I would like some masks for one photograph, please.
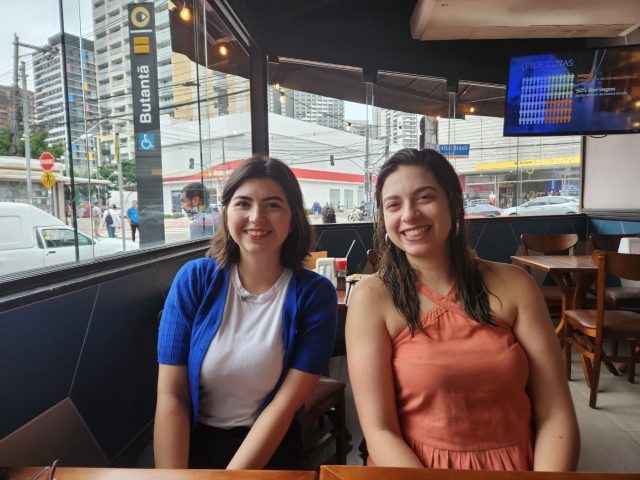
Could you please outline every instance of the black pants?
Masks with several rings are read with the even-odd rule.
[[[132,233],[132,239],[135,243],[136,237],[136,232],[138,228],[138,223],[136,223],[130,222],[130,225]]]
[[[190,445],[189,468],[225,469],[239,448],[249,432],[249,427],[237,427],[230,429],[222,429],[198,423],[191,435]],[[309,462],[302,443],[301,426],[295,418],[274,454],[265,467],[270,470],[308,470]]]

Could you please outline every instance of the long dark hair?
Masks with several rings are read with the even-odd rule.
[[[457,174],[446,158],[436,151],[429,149],[418,150],[406,148],[398,151],[382,165],[378,176],[376,188],[376,199],[379,207],[378,214],[374,227],[377,246],[380,256],[378,267],[382,281],[389,288],[394,305],[406,321],[412,334],[417,330],[421,330],[418,292],[416,284],[419,280],[419,276],[415,269],[409,264],[405,252],[386,239],[386,232],[382,202],[382,191],[386,179],[401,166],[419,166],[432,173],[447,195],[452,224],[448,237],[450,276],[455,279],[458,295],[468,316],[483,325],[496,325],[491,317],[493,313],[490,307],[488,298],[489,292],[468,247],[468,235],[464,217],[463,195]]]
[[[250,179],[271,179],[277,182],[285,192],[291,211],[291,231],[283,243],[280,256],[280,262],[283,267],[295,269],[302,268],[302,262],[308,256],[313,244],[315,237],[314,229],[309,220],[304,207],[303,197],[298,181],[289,167],[279,160],[267,156],[255,155],[240,164],[230,176],[224,188],[221,201],[223,212],[221,216],[220,228],[215,232],[211,247],[207,252],[206,256],[216,259],[220,268],[224,268],[233,263],[237,263],[240,258],[240,249],[229,233],[227,225],[227,213],[230,202],[237,189],[246,181]]]

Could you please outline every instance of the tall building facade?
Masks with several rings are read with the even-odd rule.
[[[172,51],[170,25],[171,3],[166,0],[155,0],[155,18],[159,104],[160,114],[167,114],[176,119],[189,121],[204,118],[250,111],[249,82],[243,78],[217,72],[200,67],[183,55]],[[121,159],[129,159],[135,156],[128,20],[128,5],[132,0],[93,0],[93,21],[100,116],[111,119],[100,127],[101,161],[114,162],[113,133],[119,133],[119,150]]]
[[[388,143],[401,145],[405,148],[418,148],[419,144],[419,115],[376,107],[373,107],[373,115],[374,132],[373,137],[384,140],[388,140]]]
[[[74,167],[78,174],[83,169],[95,168],[95,159],[93,159],[91,137],[85,134],[85,125],[95,124],[98,118],[96,80],[93,42],[67,33],[65,37],[66,43],[66,62],[62,65],[60,33],[48,38],[48,45],[55,48],[48,52],[37,52],[32,54],[33,76],[35,95],[35,124],[46,128],[49,132],[48,144],[60,142],[66,144],[65,102],[61,68],[66,68],[68,88],[68,98],[71,132],[70,144],[74,161]]]
[[[343,131],[346,125],[345,120],[345,110],[344,101],[319,95],[297,91],[291,91],[293,98],[293,116],[295,119]]]

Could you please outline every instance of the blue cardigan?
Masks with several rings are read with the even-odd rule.
[[[229,282],[229,269],[219,269],[213,259],[205,258],[188,262],[181,269],[175,278],[167,298],[159,329],[158,350],[158,362],[162,364],[187,366],[192,403],[192,413],[194,426],[197,420],[199,399],[200,371],[203,360],[211,342],[219,327],[223,314]],[[317,375],[323,375],[333,350],[337,326],[337,295],[334,287],[328,279],[306,269],[294,270],[286,296],[282,314],[282,326],[284,349],[284,368],[276,387],[267,397],[262,408],[271,401],[280,387],[289,368]]]

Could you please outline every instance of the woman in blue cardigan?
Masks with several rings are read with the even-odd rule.
[[[252,157],[241,164],[230,176],[222,196],[222,223],[205,258],[189,262],[178,273],[167,298],[160,327],[158,347],[159,374],[154,446],[156,468],[305,469],[307,462],[295,414],[324,371],[332,353],[337,325],[337,301],[335,289],[329,280],[301,267],[314,239],[314,232],[305,211],[300,187],[291,170],[280,161],[266,157]]]

